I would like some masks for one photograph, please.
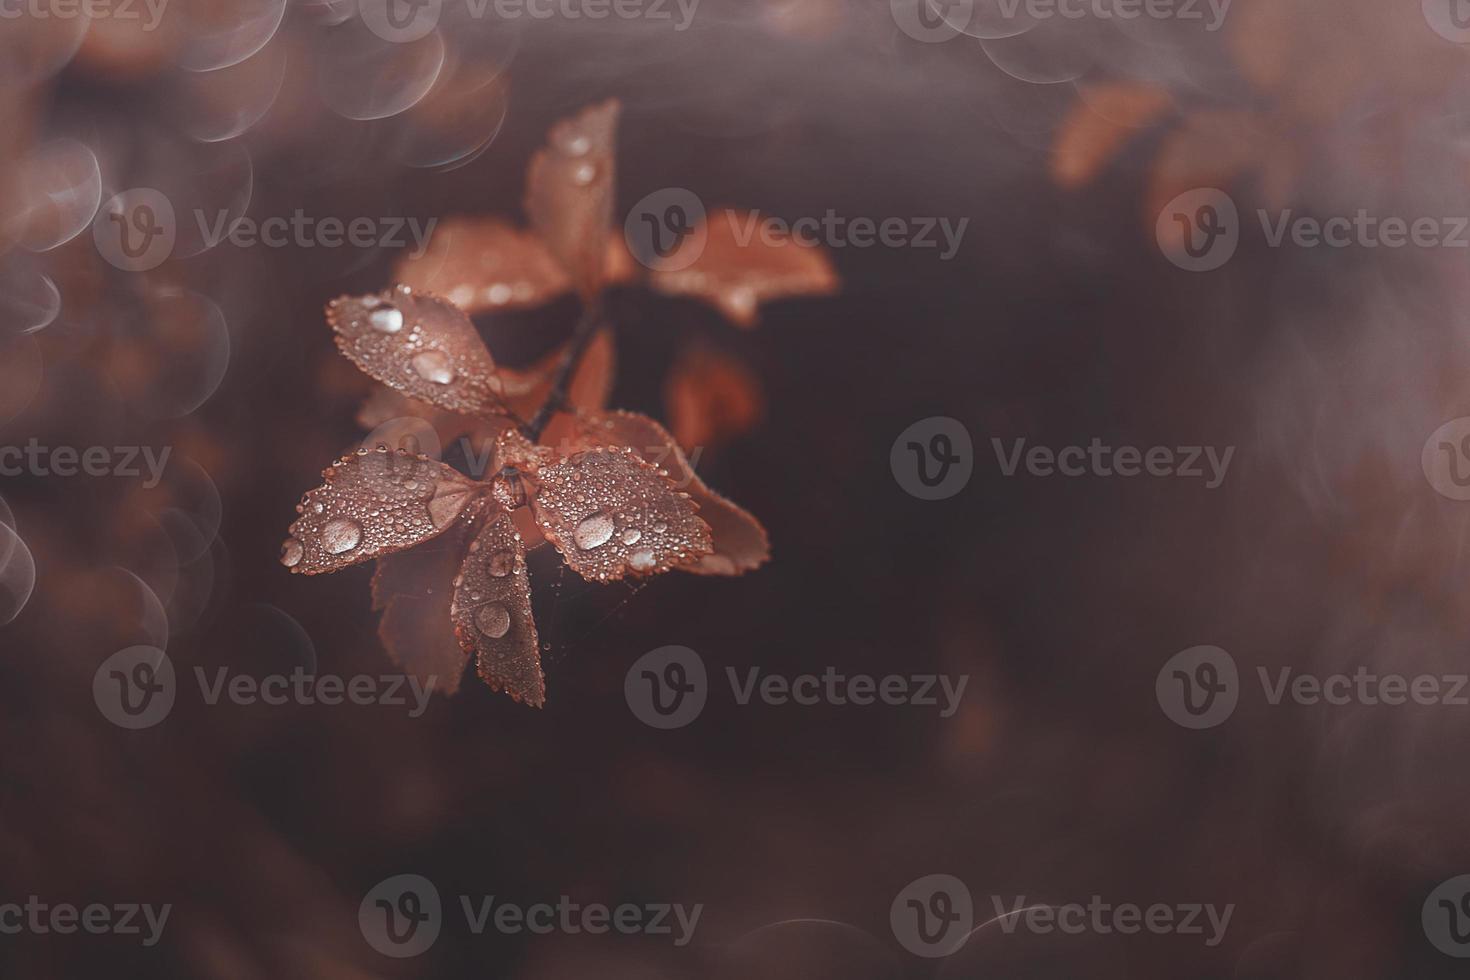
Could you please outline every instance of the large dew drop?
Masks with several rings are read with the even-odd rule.
[[[298,565],[304,555],[303,543],[294,538],[287,538],[282,547],[280,561],[286,568],[293,568]]]
[[[628,561],[629,565],[634,569],[640,571],[647,571],[655,566],[656,560],[653,552],[645,549],[633,553],[629,556]]]
[[[635,544],[642,538],[642,532],[636,528],[629,528],[622,533],[621,539],[624,544],[629,545]]]
[[[361,540],[361,528],[356,522],[346,518],[337,518],[327,523],[322,531],[322,545],[331,554],[336,555],[345,553],[357,547]]]
[[[454,375],[449,358],[444,352],[435,350],[428,350],[415,355],[412,361],[413,367],[421,377],[433,383],[447,385],[453,381]]]
[[[515,554],[510,551],[503,551],[497,553],[490,558],[488,564],[488,573],[497,578],[508,576],[515,566]]]
[[[490,602],[478,609],[475,613],[475,622],[478,629],[485,635],[493,639],[497,639],[505,636],[509,630],[511,623],[510,612],[504,604],[497,602]]]
[[[402,330],[404,323],[403,313],[394,306],[383,306],[369,313],[369,321],[374,328],[384,333],[395,334]]]
[[[587,517],[578,524],[573,533],[574,540],[578,547],[587,550],[596,548],[604,544],[612,537],[614,526],[612,519],[606,514],[600,512]]]

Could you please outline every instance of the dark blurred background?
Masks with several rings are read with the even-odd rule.
[[[0,974],[7,978],[501,977],[1414,978],[1458,977],[1463,967],[1426,938],[1419,911],[1435,886],[1470,869],[1464,832],[1470,707],[1266,704],[1255,668],[1442,675],[1466,671],[1466,504],[1435,492],[1419,466],[1423,443],[1444,422],[1468,413],[1465,249],[1270,248],[1253,223],[1256,207],[1306,214],[1469,215],[1465,51],[1436,32],[1416,3],[1237,0],[1217,33],[1188,22],[1089,22],[1006,37],[915,40],[886,1],[702,2],[685,32],[654,21],[443,20],[435,53],[377,41],[339,4],[174,4],[151,32],[117,19],[1,21],[0,446],[172,447],[163,481],[28,474],[1,477],[0,638],[0,901],[172,903],[159,944],[128,936],[0,935]],[[701,475],[763,520],[774,561],[736,580],[666,574],[639,587],[584,584],[539,552],[532,562],[550,698],[537,712],[470,681],[416,718],[397,706],[205,704],[192,670],[390,674],[363,567],[320,578],[290,577],[276,559],[297,499],[363,433],[354,416],[373,385],[337,354],[320,311],[329,298],[388,286],[396,249],[213,247],[185,239],[156,270],[127,272],[102,259],[91,228],[100,203],[128,187],[151,187],[212,215],[522,216],[525,164],[556,120],[612,95],[622,99],[617,225],[635,201],[668,186],[771,215],[970,219],[961,249],[830,248],[841,294],[768,303],[755,330],[736,330],[711,306],[624,285],[612,295],[619,363],[611,404],[668,418],[665,378],[694,341],[749,367],[758,416],[700,454]],[[991,897],[1235,906],[1222,943],[1186,935],[1036,935],[984,927],[945,959],[914,957],[895,935],[889,907],[911,880],[942,872],[969,885],[978,925],[993,916]],[[678,949],[665,937],[471,934],[458,895],[537,901],[703,903],[694,941]],[[1237,447],[1226,481],[1002,475],[990,442],[1085,446],[1094,436],[1111,445]],[[961,707],[736,704],[722,677],[755,666],[778,673],[969,675]],[[1154,238],[1157,207],[1185,188],[1228,188],[1246,226],[1229,264],[1205,274],[1177,269]],[[1230,651],[1245,683],[1236,714],[1217,729],[1186,731],[1160,711],[1153,682],[1166,659],[1201,643]],[[383,878],[408,872],[433,880],[447,907],[443,932],[428,953],[402,960],[379,955],[358,931],[358,904]],[[637,657],[671,643],[697,650],[713,678],[709,706],[689,727],[659,732],[630,712],[622,683]],[[98,710],[92,679],[106,658],[138,643],[164,648],[181,678],[175,708],[159,725],[126,731]],[[974,477],[955,497],[925,502],[903,491],[888,460],[900,432],[933,415],[959,419],[974,440]],[[567,297],[535,311],[476,318],[494,348],[528,361],[571,330],[577,302]],[[1168,107],[1089,136],[1092,96],[1122,82],[1156,94]]]

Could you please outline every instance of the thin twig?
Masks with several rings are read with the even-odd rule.
[[[594,301],[585,305],[568,347],[556,369],[548,396],[531,420],[522,427],[522,433],[533,442],[537,440],[557,412],[564,408],[568,397],[573,376],[583,356],[602,323],[600,304]]]

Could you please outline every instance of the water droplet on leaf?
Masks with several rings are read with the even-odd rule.
[[[421,377],[433,383],[447,385],[453,381],[454,375],[448,356],[441,351],[433,350],[427,350],[415,355],[412,360],[412,365]]]
[[[361,528],[356,522],[346,518],[337,518],[327,523],[322,531],[322,546],[332,555],[342,554],[358,546],[361,540]]]
[[[369,315],[369,321],[374,328],[382,332],[392,334],[398,333],[404,325],[404,318],[402,312],[393,306],[384,306],[372,311]]]
[[[578,547],[588,550],[601,546],[611,538],[614,530],[613,520],[605,514],[598,512],[582,520],[575,529],[573,534],[574,540]]]
[[[491,638],[500,638],[506,635],[510,628],[511,619],[509,611],[504,604],[497,602],[490,602],[479,608],[475,613],[475,623],[482,633]]]

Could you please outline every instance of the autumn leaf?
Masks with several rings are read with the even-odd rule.
[[[324,472],[325,485],[308,492],[297,509],[301,515],[290,527],[280,560],[295,573],[314,574],[329,572],[418,545],[447,530],[485,488],[446,465],[426,457],[382,448],[345,457]]]
[[[710,526],[711,553],[700,558],[698,562],[681,566],[681,570],[703,574],[736,575],[755,569],[770,559],[770,543],[765,529],[753,515],[711,489],[699,476],[674,437],[653,419],[635,412],[592,413],[581,419],[580,437],[584,443],[608,443],[630,448],[648,462],[661,468],[674,485],[687,492],[698,508],[699,517]]]
[[[379,295],[339,298],[328,305],[327,316],[341,351],[369,376],[409,396],[458,413],[475,416],[504,414],[506,408],[493,360],[470,319],[450,302],[400,286]]]
[[[708,214],[703,226],[687,236],[650,274],[650,285],[665,294],[693,296],[714,304],[732,322],[747,329],[756,323],[760,305],[781,298],[829,295],[837,291],[838,279],[825,250],[789,237],[773,242],[759,233],[760,214],[718,209]]]
[[[1056,184],[1067,189],[1076,189],[1092,181],[1140,131],[1159,119],[1173,107],[1173,98],[1162,88],[1147,83],[1113,82],[1088,87],[1062,123],[1052,149],[1051,172]]]
[[[531,504],[545,537],[555,546],[569,566],[584,578],[603,583],[627,576],[657,574],[698,560],[711,552],[709,526],[696,515],[696,506],[657,468],[627,448],[598,448],[576,453],[538,470],[531,479],[537,487]]]
[[[618,101],[609,99],[553,126],[547,145],[533,156],[527,175],[526,208],[531,224],[568,273],[585,302],[601,291],[607,260],[607,234],[611,224],[615,182],[615,137],[620,108]]]
[[[747,367],[733,356],[705,345],[694,345],[681,352],[665,381],[664,400],[673,431],[679,445],[697,447],[713,446],[748,432],[759,422],[763,412],[762,398],[757,380]]]

